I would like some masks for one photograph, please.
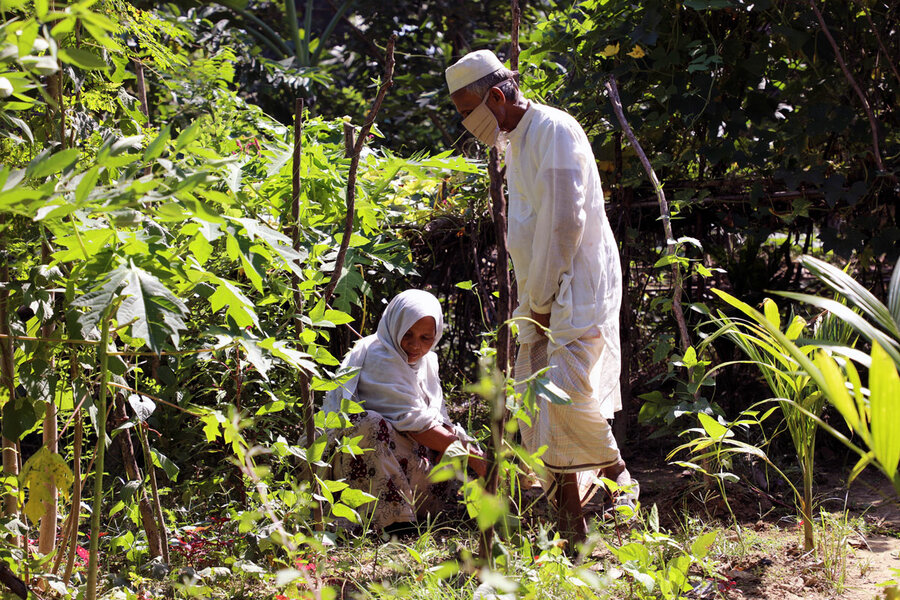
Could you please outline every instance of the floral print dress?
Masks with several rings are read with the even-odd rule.
[[[420,518],[448,510],[452,505],[456,495],[449,481],[434,483],[428,477],[438,458],[438,453],[424,446],[397,430],[375,411],[369,411],[348,415],[351,425],[345,429],[331,430],[330,455],[343,435],[349,438],[362,436],[358,446],[366,450],[360,455],[338,452],[332,462],[332,480],[343,480],[352,488],[374,495],[378,500],[357,507],[364,524],[369,522],[371,527],[381,529],[394,523],[413,522]]]

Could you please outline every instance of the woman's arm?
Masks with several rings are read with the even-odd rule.
[[[419,443],[435,451],[442,453],[455,441],[460,439],[443,425],[439,425],[417,434],[407,432],[407,435]],[[468,465],[481,477],[485,477],[487,465],[485,460],[481,457],[480,452],[477,448],[466,445],[469,452],[468,461]]]

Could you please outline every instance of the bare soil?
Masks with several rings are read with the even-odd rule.
[[[830,476],[817,490],[822,509],[839,515],[846,504],[850,517],[850,527],[844,528],[844,539],[837,539],[833,529],[818,551],[803,553],[802,538],[791,496],[766,491],[743,482],[727,486],[727,505],[715,487],[707,487],[689,472],[655,457],[629,459],[629,469],[640,482],[642,506],[646,509],[654,504],[658,505],[661,524],[677,530],[689,514],[707,521],[719,520],[733,538],[737,537],[729,507],[753,549],[724,563],[720,573],[727,579],[718,585],[720,597],[732,599],[773,600],[818,599],[870,600],[884,597],[884,584],[900,578],[893,570],[900,569],[900,503],[888,481],[877,472],[865,473],[848,489],[837,476]],[[702,598],[718,597],[713,593],[693,595]],[[845,567],[839,567],[842,554]]]

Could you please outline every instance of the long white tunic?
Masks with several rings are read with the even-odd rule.
[[[550,313],[550,328],[553,339],[546,348],[550,364],[582,372],[563,376],[563,387],[567,392],[594,399],[608,419],[621,407],[619,380],[621,361],[619,334],[619,313],[621,301],[621,269],[617,247],[606,216],[600,178],[591,146],[581,126],[569,115],[557,109],[532,102],[515,129],[509,134],[506,161],[509,201],[508,230],[509,246],[518,288],[519,304],[513,316],[530,316],[530,312]],[[520,321],[519,341],[525,345],[542,339],[531,323]],[[585,351],[584,345],[600,348],[598,352]],[[565,389],[567,380],[578,389]],[[580,351],[571,351],[581,344]]]

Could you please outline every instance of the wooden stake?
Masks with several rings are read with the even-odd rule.
[[[505,385],[510,375],[510,357],[512,347],[508,322],[512,314],[507,236],[507,208],[503,185],[504,169],[501,165],[499,152],[495,146],[489,153],[488,169],[492,216],[494,224],[497,247],[496,271],[498,283],[498,308],[497,312],[499,325],[497,336],[496,368],[500,371],[502,389],[492,398],[491,427],[491,441],[486,448],[487,476],[485,491],[495,495],[499,487],[500,466],[503,436],[506,421],[505,402]],[[518,40],[520,13],[518,0],[512,0],[512,21],[510,52],[510,66],[513,71],[518,69],[519,45]],[[484,563],[491,563],[494,528],[493,524],[481,536],[479,554]]]

